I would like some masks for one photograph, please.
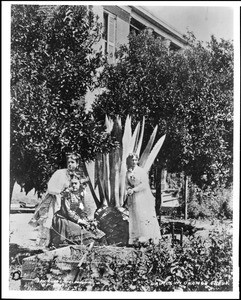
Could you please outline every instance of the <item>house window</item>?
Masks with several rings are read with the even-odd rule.
[[[103,44],[104,54],[108,55],[108,59],[109,63],[114,63],[115,61],[115,50],[116,30],[116,16],[108,12],[104,12],[103,19],[103,34],[102,32]]]
[[[140,33],[140,29],[139,29],[132,25],[130,25],[130,33],[136,35],[138,35]]]
[[[147,27],[146,26],[135,19],[133,18],[131,18],[130,23],[130,31],[131,35],[133,33],[137,35],[143,30]]]

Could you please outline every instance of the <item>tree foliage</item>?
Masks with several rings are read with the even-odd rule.
[[[103,130],[102,126],[95,121],[90,113],[86,113],[82,103],[87,89],[92,87],[93,81],[97,68],[103,63],[101,52],[94,51],[92,46],[99,41],[101,27],[92,11],[85,6],[72,6],[62,5],[52,6],[24,5],[12,5],[11,26],[11,138],[10,146],[11,170],[10,176],[12,183],[16,181],[25,188],[27,194],[33,187],[40,193],[45,191],[46,183],[53,171],[65,164],[65,152],[73,150],[79,152],[85,160],[91,159],[99,151],[106,151],[111,145],[109,138]]]
[[[224,183],[229,184],[232,179],[233,98],[233,46],[231,42],[223,40],[219,42],[213,35],[206,46],[201,42],[196,40],[193,34],[189,32],[189,46],[179,51],[167,51],[161,40],[144,31],[137,36],[131,35],[129,41],[129,45],[121,47],[116,65],[106,65],[101,78],[101,83],[106,89],[93,104],[93,111],[95,116],[103,119],[106,112],[110,117],[116,114],[122,116],[131,115],[133,121],[139,122],[144,115],[150,129],[146,131],[146,138],[150,135],[150,131],[155,125],[159,125],[160,130],[157,137],[166,134],[166,140],[159,154],[159,162],[165,164],[170,172],[178,172],[182,171],[191,176],[193,181],[200,185],[204,183],[208,185]]]

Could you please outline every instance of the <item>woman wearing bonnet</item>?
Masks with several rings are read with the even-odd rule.
[[[138,155],[134,153],[130,153],[126,160],[127,167],[126,178],[126,184],[127,204],[129,212],[129,246],[139,242],[144,243],[150,241],[150,239],[156,244],[158,244],[161,237],[160,230],[156,214],[155,207],[155,199],[152,193],[150,188],[148,175],[145,170],[138,166]]]
[[[31,225],[35,227],[39,226],[40,231],[39,242],[39,246],[48,246],[49,242],[49,234],[50,228],[52,224],[52,220],[55,213],[60,209],[61,205],[61,192],[68,187],[69,187],[72,173],[79,169],[80,158],[78,154],[72,153],[66,153],[67,164],[67,168],[56,170],[49,180],[47,190],[46,196],[38,206],[34,214],[29,223]],[[83,182],[89,181],[84,175],[82,171]]]

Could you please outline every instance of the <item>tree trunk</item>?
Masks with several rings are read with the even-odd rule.
[[[161,215],[160,211],[161,207],[161,179],[162,169],[160,165],[157,165],[156,168],[156,213],[158,217],[159,215],[159,219],[161,222]]]
[[[187,206],[188,190],[188,176],[185,175],[184,182],[184,218],[186,221],[188,217],[187,214]]]
[[[10,189],[9,193],[10,191],[10,195],[9,204],[11,208],[12,194],[13,196],[13,190],[15,182],[15,177],[14,179],[11,175],[10,178]]]

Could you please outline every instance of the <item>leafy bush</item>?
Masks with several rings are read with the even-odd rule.
[[[192,236],[188,238],[182,247],[178,244],[172,244],[168,243],[168,236],[164,237],[159,245],[152,244],[151,242],[145,245],[141,244],[135,251],[136,255],[126,263],[121,263],[114,255],[110,263],[104,255],[99,263],[94,265],[90,255],[82,266],[79,281],[74,282],[61,279],[58,280],[56,276],[51,277],[48,273],[48,280],[43,280],[44,277],[41,268],[47,270],[46,266],[42,264],[35,264],[41,277],[33,282],[25,285],[24,289],[33,289],[37,290],[42,289],[89,291],[172,291],[178,290],[187,291],[232,291],[232,236],[225,231],[219,232],[212,231],[207,238],[196,237]]]
[[[232,219],[233,212],[232,203],[232,188],[228,189],[224,189],[218,188],[212,189],[209,187],[203,190],[194,185],[190,189],[188,204],[188,216],[191,218],[201,218],[212,217],[225,218]]]

